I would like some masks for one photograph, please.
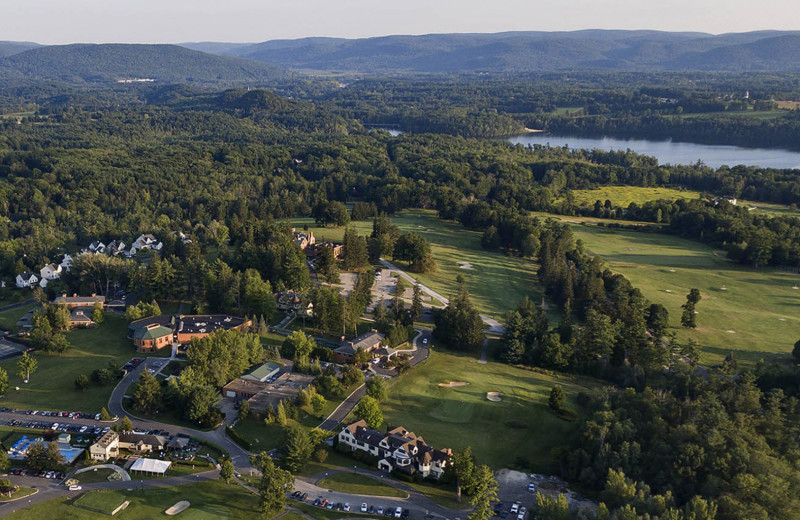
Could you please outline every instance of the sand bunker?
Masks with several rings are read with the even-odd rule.
[[[735,330],[727,330],[726,333],[733,334],[737,333],[736,332]]]
[[[666,289],[663,291],[667,293],[672,293],[672,290]]]
[[[502,401],[502,393],[500,392],[487,392],[486,396],[487,400],[494,402],[498,402]]]
[[[165,515],[173,516],[179,514],[191,506],[190,501],[179,501],[165,511]]]
[[[677,271],[674,269],[669,269],[669,272],[673,273]]]
[[[443,387],[451,388],[456,387],[461,387],[469,385],[470,383],[462,381],[451,381],[449,382],[443,383],[439,383],[438,386]]]
[[[467,262],[458,262],[459,267],[460,269],[473,270],[474,268],[475,267],[471,264]]]

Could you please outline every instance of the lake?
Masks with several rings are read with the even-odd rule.
[[[800,168],[800,152],[778,149],[745,148],[736,146],[720,145],[708,145],[692,143],[668,141],[655,141],[632,139],[569,137],[549,135],[542,133],[532,133],[524,135],[507,138],[513,144],[535,145],[567,146],[572,149],[630,150],[643,155],[653,156],[662,164],[692,164],[700,160],[709,167],[717,168],[723,165],[733,166],[740,165],[782,169],[789,168]]]

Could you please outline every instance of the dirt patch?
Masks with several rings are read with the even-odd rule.
[[[494,402],[498,402],[502,401],[502,394],[503,393],[494,391],[495,392],[487,392],[486,396],[487,400]]]
[[[452,388],[457,387],[461,387],[466,386],[470,384],[469,382],[459,381],[452,381],[444,383],[439,383],[438,386],[443,387]]]
[[[165,509],[165,514],[171,516],[177,515],[187,509],[191,505],[189,501],[180,501],[175,504],[166,510]]]

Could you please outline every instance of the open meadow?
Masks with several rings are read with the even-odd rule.
[[[106,406],[114,384],[99,387],[92,383],[86,391],[80,391],[75,388],[74,381],[77,375],[82,374],[89,376],[93,370],[106,367],[112,359],[117,367],[122,366],[129,358],[136,356],[136,351],[131,341],[127,339],[127,323],[124,318],[107,314],[104,322],[95,328],[75,329],[65,333],[72,347],[62,355],[37,352],[33,354],[38,362],[38,369],[32,374],[29,383],[25,384],[17,375],[17,357],[0,362],[0,366],[9,373],[10,390],[3,400],[4,406],[19,408],[31,408],[43,410],[74,410],[79,406],[83,412],[99,412],[102,406]]]
[[[719,363],[731,351],[735,351],[739,360],[751,363],[779,354],[788,354],[800,336],[800,274],[772,269],[755,270],[727,260],[725,254],[700,243],[665,234],[611,229],[588,225],[572,225],[574,236],[584,242],[588,251],[605,259],[611,269],[624,275],[652,302],[664,304],[670,312],[670,322],[680,341],[696,340],[703,348],[702,363]],[[692,287],[700,289],[703,298],[697,306],[698,329],[691,330],[680,327],[681,306]]]
[[[435,272],[417,275],[413,274],[419,281],[446,297],[450,296],[455,285],[455,279],[460,274],[464,277],[474,304],[481,313],[499,319],[508,311],[515,308],[520,300],[527,296],[536,301],[541,301],[541,292],[536,275],[537,265],[531,260],[484,250],[480,246],[481,233],[464,229],[459,223],[439,219],[434,211],[424,210],[406,210],[391,217],[392,222],[403,232],[416,232],[429,241],[434,259],[438,264]],[[300,229],[305,223],[318,239],[342,240],[344,228],[316,227],[312,219],[293,219],[293,225]],[[353,222],[359,234],[368,235],[372,232],[372,220]]]
[[[587,204],[592,206],[599,199],[602,203],[609,199],[614,206],[628,207],[632,202],[641,205],[649,201],[660,200],[696,199],[700,197],[700,193],[695,191],[656,187],[616,186],[606,186],[595,189],[585,190],[571,190],[577,205]]]
[[[437,350],[431,350],[430,358],[402,376],[390,389],[388,399],[382,405],[386,424],[401,425],[421,436],[435,447],[458,449],[470,445],[479,462],[487,464],[496,469],[513,466],[544,472],[552,470],[552,450],[560,445],[576,424],[557,417],[548,408],[549,393],[555,384],[562,385],[567,396],[567,408],[576,408],[575,399],[579,391],[588,391],[594,384],[593,380],[564,375],[552,376],[496,362],[479,363],[474,355]],[[500,400],[495,402],[487,399],[487,392],[500,392]],[[462,386],[440,386],[451,382],[468,383]],[[527,460],[517,460],[521,454]]]

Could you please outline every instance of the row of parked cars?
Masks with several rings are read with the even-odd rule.
[[[61,417],[73,419],[86,419],[100,421],[100,413],[86,413],[82,412],[54,411],[24,410],[17,410],[5,407],[0,408],[0,412],[18,413],[25,415],[33,415],[47,417]]]
[[[143,358],[133,358],[120,368],[126,372],[130,372],[141,364],[144,360]]]
[[[494,516],[500,517],[502,519],[506,519],[511,515],[512,519],[515,515],[517,520],[524,520],[527,510],[525,506],[522,506],[520,502],[514,502],[507,511],[502,501],[494,505]]]
[[[9,470],[9,474],[19,476],[26,476],[24,475],[39,477],[49,479],[62,480],[66,477],[66,473],[62,472],[43,470],[36,471],[18,468],[13,469]]]
[[[50,430],[62,432],[70,432],[98,436],[108,431],[111,427],[95,427],[90,425],[86,425],[66,423],[60,424],[56,422],[30,421],[11,420],[4,423],[9,426],[22,428],[46,430]]]
[[[391,506],[386,507],[370,505],[366,503],[361,503],[360,510],[361,513],[378,515],[397,518],[406,519],[410,516],[410,511],[399,506],[395,507]],[[313,505],[330,510],[348,512],[352,511],[349,503],[337,503],[331,502],[321,496],[313,500]],[[292,497],[303,502],[307,497],[307,493],[302,493],[295,491],[292,495]]]

